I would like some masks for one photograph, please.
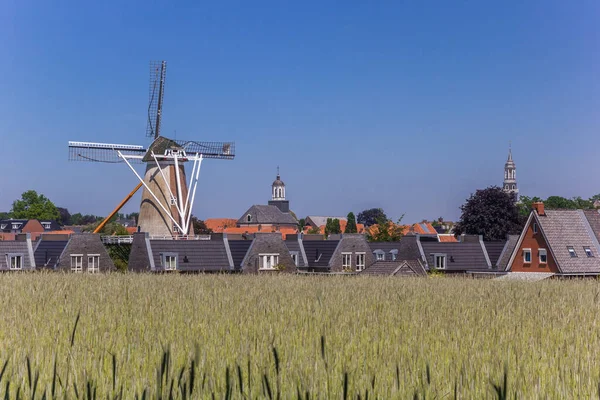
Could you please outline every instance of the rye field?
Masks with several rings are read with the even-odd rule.
[[[600,379],[600,285],[596,280],[548,281],[536,283],[447,278],[409,279],[365,277],[322,276],[141,275],[129,274],[96,275],[38,274],[0,274],[0,398],[45,399],[65,398],[100,399],[282,398],[360,399],[420,398],[597,398]]]

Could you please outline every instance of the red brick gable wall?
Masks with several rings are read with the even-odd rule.
[[[558,273],[559,271],[556,262],[553,257],[549,247],[544,238],[539,225],[537,234],[533,232],[533,225],[535,222],[535,218],[532,218],[528,226],[522,241],[518,248],[510,270],[513,272],[549,272]],[[546,249],[547,253],[547,264],[540,264],[539,259],[539,248]],[[527,248],[531,249],[531,263],[525,264],[524,259],[523,250]]]

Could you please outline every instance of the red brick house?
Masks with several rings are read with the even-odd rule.
[[[507,272],[532,272],[551,273],[564,276],[600,275],[600,248],[598,227],[600,219],[600,214],[595,210],[546,210],[543,203],[533,203],[534,208],[529,217],[521,234],[507,266]]]

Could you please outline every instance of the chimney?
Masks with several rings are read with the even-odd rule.
[[[533,209],[536,211],[539,216],[544,216],[545,214],[544,202],[534,202],[532,205]]]

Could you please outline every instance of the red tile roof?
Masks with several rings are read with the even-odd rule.
[[[204,221],[208,229],[211,229],[214,233],[219,233],[223,232],[225,228],[231,228],[237,226],[237,220],[228,218],[213,218],[211,219],[207,219]]]

